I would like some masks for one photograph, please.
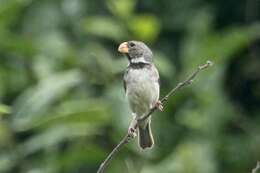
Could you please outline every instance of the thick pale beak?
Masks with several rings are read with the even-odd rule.
[[[118,48],[118,51],[122,53],[128,53],[129,49],[128,48],[128,43],[127,42],[123,42],[123,44],[122,42]]]

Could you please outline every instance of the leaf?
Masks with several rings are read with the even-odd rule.
[[[96,36],[102,37],[116,41],[123,40],[121,39],[125,38],[126,33],[124,29],[119,22],[112,18],[108,17],[98,16],[94,16],[96,17],[90,17],[86,18],[83,22],[83,27],[85,31],[89,34]]]
[[[39,84],[27,90],[19,97],[15,103],[14,108],[14,114],[12,124],[15,130],[24,130],[29,128],[33,125],[31,123],[40,118],[44,115],[44,113],[48,112],[51,105],[60,97],[69,91],[73,87],[74,87],[80,83],[81,79],[80,72],[74,70],[69,71],[54,75],[50,77],[39,82]]]
[[[11,112],[11,108],[9,106],[2,104],[0,104],[0,115],[3,114],[10,114]]]
[[[11,153],[6,153],[2,152],[0,156],[0,172],[6,172],[10,171],[15,164],[14,160],[13,155],[9,154]]]
[[[56,108],[49,114],[45,115],[45,117],[41,118],[41,121],[35,121],[32,126],[36,127],[40,126],[40,128],[45,127],[43,128],[56,124],[61,124],[65,123],[68,124],[80,122],[83,123],[83,122],[90,123],[93,125],[100,126],[106,124],[110,119],[109,112],[110,112],[106,102],[102,100],[94,99],[88,98],[90,99],[82,100],[73,100],[65,101],[60,105],[56,106]]]
[[[140,15],[133,17],[129,21],[128,25],[130,29],[133,33],[134,37],[136,37],[136,39],[141,40],[148,42],[150,42],[155,41],[158,36],[159,35],[161,26],[160,25],[159,19],[152,15],[147,14],[145,15]]]
[[[107,5],[109,10],[110,10],[110,12],[114,14],[116,17],[126,19],[124,18],[128,18],[132,15],[137,2],[136,0],[106,0]]]
[[[81,137],[87,137],[85,136],[96,134],[98,130],[97,129],[96,127],[87,123],[74,123],[72,124],[62,124],[57,126],[57,125],[47,129],[41,133],[39,133],[31,138],[21,145],[19,147],[20,152],[24,154],[22,155],[27,155],[33,153],[42,149],[48,150],[57,145],[61,142],[66,140],[70,140]]]
[[[251,26],[243,27],[227,28],[221,32],[217,32],[209,31],[205,33],[201,33],[199,37],[194,35],[188,38],[182,49],[182,56],[184,60],[185,67],[191,68],[202,62],[206,62],[209,58],[212,61],[217,64],[223,63],[230,57],[235,53],[240,50],[245,49],[251,42],[260,37],[259,31],[260,27],[259,23]]]

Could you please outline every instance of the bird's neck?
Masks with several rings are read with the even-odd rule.
[[[143,68],[147,66],[151,66],[152,62],[148,62],[147,59],[146,61],[144,57],[137,57],[139,58],[135,58],[129,59],[129,67],[135,68],[138,69]]]
[[[133,58],[129,58],[130,65],[132,63],[144,63],[149,64],[153,63],[147,60],[147,59],[142,56],[141,57]]]

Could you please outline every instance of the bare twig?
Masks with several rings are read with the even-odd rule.
[[[207,61],[207,63],[198,67],[186,80],[177,84],[177,86],[172,89],[166,96],[159,100],[163,104],[167,102],[168,98],[176,93],[176,91],[184,87],[185,86],[189,85],[194,81],[192,80],[196,77],[199,72],[207,68],[212,65],[212,63],[211,61]],[[110,162],[114,157],[121,149],[125,144],[129,143],[129,141],[135,137],[135,136],[129,133],[127,133],[124,137],[119,143],[112,151],[103,162],[100,166],[97,172],[98,173],[103,173],[106,168]],[[151,108],[149,112],[145,115],[144,116],[137,119],[137,123],[134,125],[134,129],[136,130],[140,123],[149,118],[154,111],[158,109],[155,105],[153,108]]]
[[[258,161],[256,166],[252,171],[252,173],[257,173],[260,168],[260,161]]]

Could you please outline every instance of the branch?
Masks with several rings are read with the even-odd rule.
[[[212,64],[212,62],[211,61],[207,61],[207,63],[198,67],[186,80],[177,84],[177,86],[172,89],[166,96],[159,100],[162,104],[166,103],[169,97],[173,95],[179,90],[185,86],[190,85],[193,81],[193,80],[197,75],[199,72],[211,66]],[[100,166],[97,172],[98,173],[103,173],[107,167],[110,162],[114,157],[122,148],[125,144],[129,143],[129,141],[135,137],[133,134],[127,133],[124,137],[119,143],[112,151],[103,162]],[[140,123],[149,118],[154,111],[158,109],[155,105],[154,107],[152,107],[148,113],[142,117],[141,117],[137,119],[137,123],[134,125],[134,129],[136,130]]]
[[[256,166],[252,171],[252,173],[257,173],[257,172],[260,168],[260,161],[258,161]]]

